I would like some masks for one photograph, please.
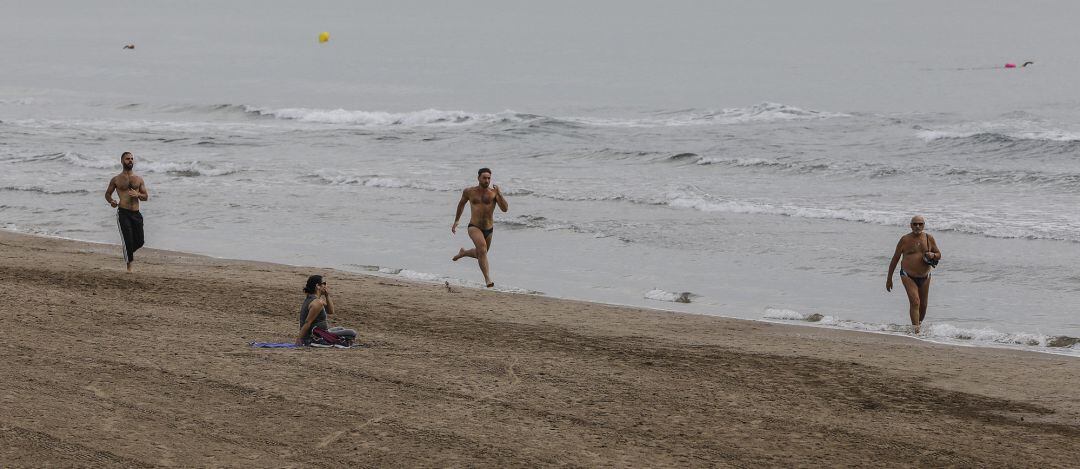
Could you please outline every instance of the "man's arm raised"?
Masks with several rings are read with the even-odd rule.
[[[328,315],[335,315],[335,310],[334,305],[330,297],[330,294],[326,286],[322,286],[322,298],[325,303],[325,308]]]
[[[459,223],[460,218],[463,212],[465,206],[468,201],[468,189],[463,190],[461,198],[458,203],[456,211],[455,219],[452,225],[451,229],[452,233],[456,233],[456,229]]]

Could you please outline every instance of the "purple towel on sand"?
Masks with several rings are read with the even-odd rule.
[[[251,342],[250,345],[256,348],[298,348],[298,346],[294,343],[289,342],[281,343],[259,342]]]

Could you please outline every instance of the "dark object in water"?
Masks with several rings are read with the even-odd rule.
[[[939,259],[936,259],[929,257],[929,253],[924,253],[924,262],[929,265],[933,268],[937,266],[939,262]]]
[[[1065,348],[1072,347],[1077,344],[1080,344],[1080,338],[1078,338],[1067,336],[1056,336],[1050,338],[1047,342],[1047,347],[1060,347]]]
[[[686,152],[688,153],[681,153],[668,157],[668,161],[696,161],[700,158],[698,154],[692,153]]]
[[[1027,61],[1022,64],[1021,67],[1026,67],[1026,66],[1034,64],[1034,62],[1032,61]]]

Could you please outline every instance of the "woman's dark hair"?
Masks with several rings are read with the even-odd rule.
[[[311,275],[307,280],[306,285],[303,290],[306,294],[313,294],[317,291],[316,286],[323,282],[323,277],[320,275]]]

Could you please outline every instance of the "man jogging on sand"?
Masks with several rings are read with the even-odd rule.
[[[144,245],[143,224],[143,219],[139,210],[141,201],[147,201],[149,196],[144,180],[133,172],[134,158],[131,152],[124,152],[121,157],[123,171],[111,179],[105,194],[106,201],[113,207],[118,209],[117,216],[117,222],[121,237],[124,256],[128,273],[132,272],[132,267],[134,252]],[[119,195],[119,202],[115,201],[112,197],[114,190]]]
[[[487,168],[481,168],[478,172],[478,186],[466,188],[463,192],[457,206],[455,220],[451,228],[452,233],[456,233],[457,228],[466,203],[471,205],[471,216],[468,226],[468,234],[476,247],[466,250],[462,247],[452,260],[456,261],[463,257],[477,258],[487,288],[495,286],[490,277],[487,253],[490,251],[493,233],[493,215],[496,204],[502,212],[507,212],[508,205],[498,186],[491,186],[491,170]]]
[[[886,289],[891,292],[893,285],[892,277],[898,263],[900,263],[900,275],[909,303],[909,314],[914,333],[920,333],[922,322],[925,318],[928,304],[928,295],[931,278],[931,268],[936,265],[941,258],[941,254],[934,238],[924,231],[925,227],[925,219],[920,216],[914,216],[911,221],[911,232],[902,236],[897,245],[890,263],[886,284]]]

